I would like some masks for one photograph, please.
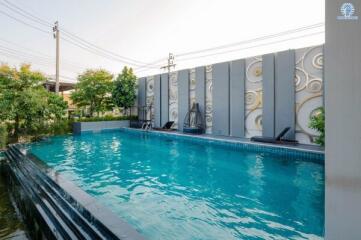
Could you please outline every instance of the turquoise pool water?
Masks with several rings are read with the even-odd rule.
[[[323,235],[324,221],[324,169],[322,165],[295,159],[291,160],[277,156],[237,150],[233,148],[188,142],[183,140],[172,140],[140,133],[131,133],[116,131],[73,136],[55,137],[48,140],[31,146],[31,152],[50,166],[62,173],[133,226],[148,239],[313,239],[321,239]]]

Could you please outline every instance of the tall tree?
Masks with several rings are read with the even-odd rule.
[[[93,116],[95,112],[99,115],[100,112],[104,112],[112,107],[111,100],[112,80],[114,76],[107,71],[101,69],[99,70],[88,70],[86,71],[78,77],[78,82],[75,87],[75,91],[71,95],[72,100],[78,107],[87,109],[89,111],[89,115]]]
[[[114,86],[112,94],[113,100],[116,106],[120,108],[123,108],[127,113],[127,109],[128,109],[135,105],[134,104],[136,97],[136,81],[137,79],[133,72],[132,68],[130,68],[124,67],[121,74],[119,74],[114,82]]]
[[[43,85],[46,79],[42,73],[31,70],[30,65],[23,65],[18,69],[9,67],[8,65],[0,65],[0,120],[5,121],[9,121],[14,123],[13,135],[17,139],[20,132],[27,134],[39,133],[49,122],[59,119],[63,117],[67,106],[66,102],[59,96],[49,92],[45,89]]]

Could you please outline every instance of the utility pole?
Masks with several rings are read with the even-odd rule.
[[[53,35],[56,40],[56,73],[55,92],[58,93],[59,93],[59,84],[60,86],[59,79],[59,32],[58,21],[56,21],[54,26],[53,29]]]
[[[166,69],[168,70],[168,74],[170,74],[170,71],[172,67],[175,68],[176,64],[174,63],[175,57],[174,59],[174,54],[170,53],[169,52],[168,63],[168,64],[164,66],[161,67],[161,69]]]

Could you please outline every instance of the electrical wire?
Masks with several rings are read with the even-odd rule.
[[[6,12],[5,12],[1,10],[0,9],[0,13],[10,18],[27,26],[37,30],[46,34],[51,34],[51,32],[49,31],[44,30],[40,28],[30,24],[11,15]]]
[[[4,52],[5,51],[15,54],[21,55],[27,57],[27,58],[38,59],[38,60],[53,64],[55,64],[55,62],[52,58],[44,57],[32,54],[14,49],[13,49],[0,45],[0,50],[1,48]],[[68,69],[75,72],[78,71],[79,68],[75,66],[75,67],[71,65],[67,64],[63,64],[65,69]]]
[[[105,49],[97,46],[83,39],[72,33],[71,33],[63,28],[59,28],[63,31],[61,32],[73,40],[78,42],[84,46],[95,49],[97,51],[102,52],[116,59],[118,59],[121,61],[123,61],[131,65],[137,66],[139,67],[150,66],[158,68],[160,66],[149,63],[147,63],[136,60],[126,57],[116,54]]]
[[[28,52],[35,54],[37,54],[50,59],[54,59],[55,57],[36,50],[25,47],[17,43],[12,42],[4,39],[0,38],[0,41],[9,45],[11,45],[27,51]],[[78,63],[71,61],[65,58],[61,58],[61,62],[71,65],[75,67],[82,68],[84,68],[84,66],[82,66]]]
[[[61,27],[62,33],[73,40],[73,42],[77,42],[77,47],[82,46],[82,49],[91,49],[93,53],[98,52],[98,56],[100,52],[104,58],[109,58],[109,57],[115,61],[119,61],[120,62],[138,67],[158,68],[161,66],[155,66],[154,64],[148,63],[143,62],[120,55],[100,47],[70,32]],[[52,24],[40,18],[35,16],[12,3],[6,0],[4,0],[8,5],[4,4],[4,2],[0,2],[4,6],[20,15],[40,24],[47,27],[52,27]]]
[[[316,23],[318,24],[314,24],[294,29],[292,29],[285,31],[277,33],[254,38],[238,42],[227,44],[205,49],[192,51],[191,52],[187,52],[176,54],[175,53],[175,57],[180,57],[188,55],[192,55],[201,53],[206,52],[218,50],[226,48],[235,47],[241,45],[252,43],[265,40],[272,38],[280,37],[286,35],[294,34],[300,32],[317,28],[323,27],[325,23]]]
[[[178,61],[187,61],[193,59],[208,57],[238,51],[282,42],[314,35],[324,33],[322,32],[314,33],[306,35],[280,40],[268,43],[259,44],[254,46],[234,49],[198,56],[183,58],[185,56],[201,54],[202,53],[215,51],[247,44],[266,40],[283,36],[297,33],[313,29],[323,27],[325,23],[318,23],[311,25],[298,28],[274,34],[259,37],[243,41],[218,46],[210,48],[175,54]],[[122,56],[100,47],[70,32],[63,28],[61,28],[63,34],[67,37],[60,37],[65,41],[75,46],[91,53],[113,61],[117,61],[131,65],[136,66],[135,71],[141,72],[150,69],[157,69],[161,66],[156,63],[158,63],[165,60],[165,58],[149,63],[145,63],[137,60]],[[52,27],[51,23],[40,18],[26,11],[7,0],[4,0],[1,4],[16,13],[32,21],[47,27]],[[46,31],[38,27],[28,23],[11,15],[6,12],[0,10],[0,13],[5,15],[14,20],[47,34],[51,33],[50,31]],[[4,4],[5,1],[8,4]]]
[[[181,61],[186,61],[201,58],[218,55],[220,55],[232,52],[254,48],[259,47],[270,45],[274,44],[288,41],[292,40],[296,40],[299,39],[316,35],[322,34],[326,33],[324,31],[320,31],[318,32],[312,33],[295,37],[284,39],[266,43],[256,45],[252,46],[234,49],[221,52],[203,55],[194,57],[190,57],[181,59]]]

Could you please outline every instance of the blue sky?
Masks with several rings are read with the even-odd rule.
[[[170,51],[176,54],[232,43],[263,36],[318,23],[324,22],[324,0],[254,0],[250,1],[236,0],[103,0],[7,0],[27,11],[49,22],[59,21],[61,27],[94,44],[117,54],[148,63],[167,56]],[[46,54],[53,58],[55,51],[55,42],[51,34],[45,34],[15,21],[0,13],[0,46],[26,51],[23,47],[28,48],[40,54]],[[73,78],[86,68],[102,67],[114,73],[118,73],[125,64],[92,54],[61,40],[61,75]],[[323,43],[325,37],[321,34],[295,40],[268,45],[195,59],[176,58],[177,69],[207,64],[291,48],[295,48]],[[34,25],[42,29],[51,31],[51,29],[30,21],[22,16],[17,14],[0,4],[0,10]],[[16,59],[0,52],[0,61],[15,65],[22,62],[21,56]],[[43,66],[33,62],[34,67],[48,74],[54,74],[54,65]],[[302,33],[283,37],[283,39],[295,37],[305,34],[322,31],[323,27]],[[162,72],[157,68],[137,73],[139,76]],[[267,41],[272,42],[279,38],[275,38]],[[5,0],[0,0],[0,3],[6,4]],[[2,40],[17,44],[16,46]],[[244,48],[253,44],[238,47]]]

